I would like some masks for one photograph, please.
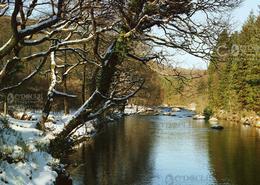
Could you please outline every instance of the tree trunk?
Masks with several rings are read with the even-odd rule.
[[[53,97],[48,95],[47,100],[43,109],[42,113],[41,118],[37,125],[38,129],[43,130],[44,132],[45,128],[45,125],[44,125],[47,120],[48,117],[52,107],[52,101]]]
[[[83,70],[83,76],[82,85],[82,89],[81,94],[82,92],[81,96],[82,94],[82,103],[83,105],[86,100],[86,65],[84,65]],[[83,45],[83,49],[85,52],[86,48],[86,44]],[[84,57],[86,57],[85,55]]]
[[[77,128],[79,126],[90,120],[90,113],[92,113],[96,111],[103,106],[104,106],[104,99],[100,94],[104,95],[108,95],[113,78],[114,74],[116,70],[116,66],[119,62],[119,58],[117,53],[112,49],[108,49],[106,56],[107,55],[109,55],[108,59],[105,61],[100,72],[100,76],[98,80],[97,81],[96,89],[97,89],[92,95],[74,114],[72,119],[68,121],[68,122],[63,130],[51,143],[51,147],[55,148],[59,146],[61,143],[66,142],[68,137],[69,137],[73,130]],[[115,44],[114,42],[112,46],[114,48]]]
[[[92,75],[90,82],[88,84],[89,95],[90,97],[92,93],[96,90],[97,82],[97,75],[99,74],[100,70],[100,68],[96,68],[93,74]]]
[[[64,102],[64,114],[67,115],[69,114],[69,105],[67,97],[64,97],[63,104]],[[63,86],[64,84],[63,92],[66,93],[67,93],[67,84],[66,79],[64,79],[64,83]]]
[[[87,121],[89,121],[89,111],[87,114],[85,110],[90,110],[95,111],[103,105],[104,98],[99,94],[96,93],[96,90],[89,99],[92,101],[87,101],[87,105],[83,104],[79,110],[83,112],[73,116],[75,118],[70,121],[67,124],[63,130],[59,135],[58,137],[62,136],[62,138],[66,137],[79,125],[83,124]],[[110,60],[115,64],[104,67],[105,69],[101,70],[101,77],[98,83],[97,90],[104,95],[107,95],[109,91],[110,85],[112,81],[115,70],[115,65],[116,61],[114,60]]]
[[[83,69],[83,73],[82,88],[81,94],[82,96],[82,102],[83,104],[86,100],[86,65],[84,65]]]
[[[69,108],[68,101],[67,97],[64,97],[63,101],[64,105],[64,114],[67,115],[69,114]],[[66,93],[67,93],[67,75],[63,75],[63,92]],[[64,73],[66,72],[67,68],[67,53],[65,49],[64,65]]]
[[[52,107],[52,103],[54,98],[55,89],[54,89],[56,85],[57,81],[56,70],[55,53],[56,52],[51,52],[51,61],[50,65],[51,69],[51,82],[48,91],[47,99],[45,105],[43,109],[41,118],[38,123],[37,125],[40,130],[45,130],[45,125],[44,125],[48,117]]]
[[[4,99],[4,108],[3,106],[4,110],[4,116],[6,116],[8,111],[8,104],[7,99],[8,101],[7,94],[3,95],[5,96]]]

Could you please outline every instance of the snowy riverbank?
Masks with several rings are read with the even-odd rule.
[[[54,184],[55,180],[58,175],[52,168],[55,163],[59,163],[59,161],[53,158],[50,154],[46,152],[49,141],[48,135],[44,136],[43,133],[35,128],[34,122],[28,121],[20,121],[12,119],[1,120],[0,144],[1,142],[0,151],[1,158],[0,167],[0,175],[1,183],[14,185],[21,184],[37,184],[41,185],[50,184]]]
[[[33,121],[20,120],[9,117],[1,118],[0,123],[0,184],[19,185],[17,184],[28,185],[49,185],[54,184],[58,175],[55,170],[55,166],[59,165],[59,160],[52,157],[48,152],[48,146],[51,139],[55,138],[55,135],[62,131],[67,121],[73,115],[64,116],[57,114],[53,114],[49,116],[49,120],[46,124],[47,130],[48,130],[46,134],[36,128],[36,124],[40,114],[34,113],[29,113],[32,117]],[[96,133],[92,122],[88,122],[74,133],[73,138],[87,137],[89,137]]]
[[[26,112],[26,116],[22,113],[15,113],[16,119],[9,116],[5,118],[2,117],[0,121],[0,184],[19,185],[17,184],[28,185],[49,185],[54,184],[58,176],[57,167],[61,165],[59,159],[53,158],[49,152],[49,146],[50,140],[55,138],[63,129],[66,124],[72,118],[73,112],[71,114],[64,116],[63,113],[51,113],[48,118],[47,122],[45,124],[47,132],[44,133],[36,128],[36,125],[41,115],[40,112]],[[125,114],[157,114],[165,115],[164,113],[168,111],[175,112],[180,110],[175,108],[163,108],[162,110],[158,108],[153,108],[142,106],[127,106],[125,110]],[[87,137],[91,137],[95,135],[97,131],[95,129],[97,121],[95,120],[86,123],[80,128],[74,132],[71,138],[75,140]],[[121,114],[119,113],[107,118],[106,121],[110,121],[121,116]],[[19,120],[25,117],[31,118],[29,120]]]

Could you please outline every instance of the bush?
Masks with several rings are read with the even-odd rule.
[[[213,115],[213,111],[210,107],[206,107],[203,112],[204,117],[205,115],[205,120],[209,120],[212,115]]]
[[[0,120],[0,124],[2,124],[0,127],[0,129],[2,125],[2,128],[9,128],[9,126],[8,119],[6,117],[2,117],[1,115]]]

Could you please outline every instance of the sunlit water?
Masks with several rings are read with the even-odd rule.
[[[74,153],[68,156],[66,161],[77,165],[70,165],[69,170],[75,183],[81,185],[171,185],[203,185],[216,184],[239,185],[260,185],[260,129],[256,129],[229,123],[222,123],[226,128],[221,131],[211,130],[209,124],[202,121],[196,121],[189,117],[190,112],[183,111],[178,113],[176,117],[164,116],[132,116],[126,117],[122,123],[112,124],[105,132],[101,134],[91,143],[85,144]]]

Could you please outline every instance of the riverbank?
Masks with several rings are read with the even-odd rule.
[[[1,126],[0,139],[1,144],[0,149],[0,156],[1,160],[0,167],[0,184],[9,184],[13,185],[20,184],[54,184],[55,180],[58,175],[53,169],[53,165],[54,166],[59,164],[59,160],[54,158],[47,152],[48,150],[47,148],[50,140],[49,135],[44,135],[40,130],[36,129],[34,122],[28,121],[20,121],[9,118],[5,119],[2,119],[0,125]]]
[[[140,115],[148,115],[146,116],[153,115],[158,115],[171,116],[175,116],[175,113],[180,111],[183,110],[188,110],[193,111],[195,110],[188,108],[190,107],[178,106],[149,106],[131,105],[127,105],[125,108],[124,114],[127,115],[131,115],[135,114]]]
[[[234,122],[240,124],[251,126],[255,127],[260,128],[260,119],[259,115],[258,115],[254,112],[250,112],[234,113],[226,112],[222,110],[218,111],[213,116],[217,118],[217,119],[222,120]]]
[[[50,140],[54,139],[56,135],[60,133],[69,119],[71,118],[72,114],[64,116],[62,113],[51,113],[48,118],[47,122],[45,123],[46,129],[46,134],[37,129],[36,125],[41,115],[40,112],[28,112],[24,113],[20,112],[16,112],[12,116],[1,117],[0,122],[0,180],[1,183],[14,185],[21,184],[35,184],[33,185],[59,184],[64,185],[64,183],[61,179],[64,175],[67,179],[69,175],[64,170],[60,160],[53,157],[50,152],[49,149]],[[142,106],[132,106],[125,110],[126,115],[134,114],[149,115],[159,115],[157,114],[170,115],[165,113],[181,111],[179,108],[163,108],[164,111],[159,110],[158,108],[154,108]],[[94,120],[86,123],[74,133],[71,138],[74,142],[82,139],[90,138],[96,135],[98,129],[96,127],[98,121]],[[106,122],[110,122],[121,116],[116,114],[113,116],[107,117]],[[67,181],[72,183],[71,181]]]
[[[0,123],[0,184],[6,184],[13,185],[22,184],[31,185],[29,184],[38,185],[56,184],[65,185],[63,180],[67,178],[67,184],[72,184],[72,181],[63,169],[63,165],[60,164],[60,160],[55,158],[50,154],[49,147],[50,140],[55,138],[55,137],[64,127],[67,119],[69,119],[72,115],[63,116],[59,114],[51,114],[47,122],[46,121],[47,132],[44,133],[36,128],[37,121],[39,118],[40,114],[36,113],[27,113],[32,120],[21,120],[15,119],[9,116],[1,118]],[[84,126],[77,130],[72,136],[75,140],[84,137],[92,137],[96,132],[94,126],[94,122],[87,122]]]
[[[71,118],[72,114],[64,116],[62,113],[50,114],[46,123],[47,131],[45,134],[36,128],[36,124],[41,114],[36,112],[32,113],[28,112],[26,116],[18,116],[19,119],[14,119],[9,116],[5,119],[1,119],[0,124],[0,184],[9,184],[13,185],[22,184],[46,185],[52,184],[65,185],[61,178],[68,178],[69,174],[66,173],[59,159],[56,159],[51,155],[48,147],[51,139],[54,139],[57,134],[61,132],[65,125],[67,120]],[[194,112],[184,113],[181,108],[173,107],[161,107],[127,106],[125,112],[126,115],[130,115],[134,114],[141,115],[153,115],[165,116],[165,120],[170,119],[176,116],[177,120],[181,118],[190,119],[194,114]],[[88,122],[73,134],[72,139],[77,140],[84,138],[90,138],[96,135],[97,131],[95,127],[96,121]],[[237,120],[237,122],[241,122],[241,117],[236,116],[225,113],[214,115],[220,120],[227,120],[232,121]],[[115,117],[111,117],[105,121],[107,122],[112,121]],[[30,117],[30,120],[18,120],[22,118]],[[259,117],[253,118],[256,122],[259,121]],[[72,183],[72,178],[68,182]]]

